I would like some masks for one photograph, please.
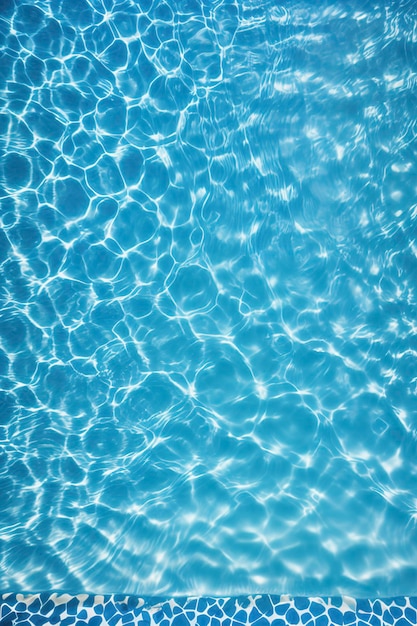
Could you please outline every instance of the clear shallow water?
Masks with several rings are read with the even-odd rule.
[[[223,594],[256,592],[371,595],[411,594],[417,592],[416,403],[416,157],[415,134],[416,8],[412,2],[347,3],[201,2],[142,2],[92,3],[78,2],[2,3],[0,25],[3,50],[1,64],[1,378],[1,588],[163,594]]]

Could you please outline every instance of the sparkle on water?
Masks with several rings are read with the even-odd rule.
[[[368,1],[178,0],[0,0],[0,202],[0,375],[0,589],[143,594],[235,594],[259,592],[311,594],[391,595],[417,593],[417,241],[416,111],[417,59],[417,5],[410,1]]]

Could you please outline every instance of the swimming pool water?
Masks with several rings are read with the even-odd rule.
[[[416,126],[417,8],[414,2],[307,1],[105,0],[0,1],[0,9],[0,188],[1,207],[0,432],[0,589],[160,595],[274,593],[371,596],[417,594],[417,366]]]

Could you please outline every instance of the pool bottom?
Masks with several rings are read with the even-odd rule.
[[[102,625],[115,626],[119,624],[125,626],[241,626],[245,624],[260,626],[280,626],[301,624],[308,626],[323,626],[351,624],[379,626],[391,625],[404,626],[417,625],[417,597],[401,597],[378,599],[355,599],[348,597],[323,598],[319,597],[298,597],[270,595],[260,595],[218,598],[209,597],[164,599],[117,595],[97,595],[89,594],[71,595],[57,592],[32,594],[6,593],[0,596],[0,626],[29,625],[38,626],[58,624],[64,626],[97,626]]]

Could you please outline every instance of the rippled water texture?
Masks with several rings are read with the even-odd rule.
[[[391,595],[417,593],[417,365],[417,246],[416,213],[417,8],[415,2],[287,2],[284,6],[270,0],[27,1],[1,0],[0,125],[1,265],[1,503],[0,588],[157,594],[265,592],[303,594]]]

